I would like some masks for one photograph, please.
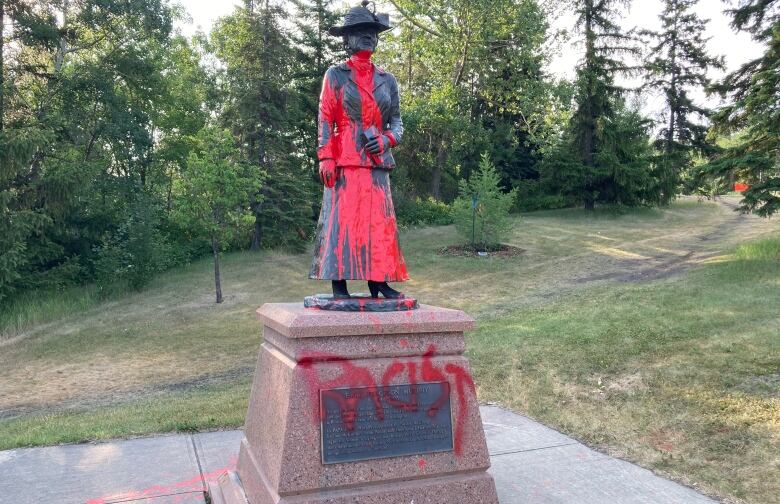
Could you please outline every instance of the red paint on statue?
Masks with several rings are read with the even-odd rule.
[[[394,144],[403,132],[397,100],[397,86],[393,77],[372,64],[370,51],[354,55],[346,64],[331,68],[326,75],[320,101],[318,158],[322,160],[333,159],[337,166],[337,179],[334,187],[325,190],[310,278],[338,280],[364,280],[396,282],[409,280],[408,274],[398,241],[397,225],[390,188],[388,170],[394,163],[384,168],[374,168],[369,155],[363,147],[363,132],[373,128],[388,135],[389,143]],[[383,117],[382,110],[386,110],[388,117]],[[384,129],[389,123],[391,130]]]

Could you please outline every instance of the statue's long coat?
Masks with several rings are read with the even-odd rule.
[[[318,160],[333,159],[338,167],[335,187],[324,189],[322,205],[317,231],[314,259],[309,277],[314,279],[387,281],[396,282],[408,280],[406,265],[399,245],[397,228],[389,181],[389,171],[396,165],[390,148],[381,153],[381,167],[373,166],[370,157],[364,149],[363,132],[373,126],[389,137],[391,147],[399,143],[404,132],[400,115],[398,86],[395,77],[377,66],[373,67],[373,84],[357,75],[352,66],[345,63],[330,68],[326,73],[320,98]]]

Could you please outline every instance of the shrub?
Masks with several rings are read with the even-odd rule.
[[[108,292],[113,289],[120,288],[125,284],[134,289],[139,289],[149,282],[154,275],[176,264],[177,257],[171,245],[158,229],[160,218],[152,200],[147,195],[139,194],[130,206],[127,217],[117,230],[105,237],[101,246],[95,248],[96,258],[94,265],[96,279],[102,291]]]
[[[487,154],[483,154],[480,163],[478,171],[472,174],[468,181],[461,180],[459,186],[459,195],[453,204],[455,225],[462,239],[469,243],[479,244],[484,248],[494,247],[499,244],[511,227],[509,213],[516,199],[516,189],[504,194],[500,189],[501,177]]]
[[[418,197],[414,199],[401,199],[398,204],[396,210],[397,222],[402,226],[419,226],[442,225],[448,225],[453,223],[453,208],[445,203],[437,201],[434,198],[422,199]]]
[[[538,180],[521,180],[516,184],[517,196],[513,210],[521,212],[528,212],[540,210],[550,210],[564,208],[573,206],[572,202],[567,200],[563,195],[545,193],[542,189],[542,183]]]

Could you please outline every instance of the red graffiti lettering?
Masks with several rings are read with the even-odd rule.
[[[432,344],[422,357],[405,360],[394,360],[381,372],[381,390],[368,368],[356,365],[348,359],[337,355],[318,352],[305,352],[298,361],[304,373],[311,400],[313,416],[319,423],[326,420],[327,412],[325,408],[320,407],[320,392],[324,398],[333,399],[338,404],[345,428],[350,431],[354,430],[359,403],[368,397],[372,399],[377,420],[383,421],[385,417],[382,399],[391,407],[405,412],[417,412],[419,407],[418,394],[418,383],[443,383],[442,394],[428,407],[427,415],[433,419],[449,399],[451,391],[454,387],[458,403],[458,413],[454,420],[453,447],[456,455],[462,454],[468,419],[468,393],[476,398],[476,389],[472,378],[466,369],[453,363],[448,364],[442,369],[433,362],[437,348]],[[382,395],[382,391],[391,385],[394,380],[405,373],[410,387],[409,401],[404,401],[387,394]],[[336,363],[341,367],[339,376],[326,381],[321,380],[315,367],[315,363]],[[333,389],[348,388],[355,389],[347,397]]]
[[[375,381],[367,369],[354,365],[348,360],[332,354],[309,352],[303,355],[299,362],[302,368],[306,373],[315,417],[322,421],[327,419],[325,409],[319,407],[319,391],[324,389],[327,397],[332,398],[339,402],[340,409],[345,426],[349,430],[353,430],[359,402],[366,397],[371,397],[375,407],[375,414],[377,419],[384,419],[383,405],[379,396]],[[342,369],[342,374],[333,380],[321,383],[314,368],[314,362],[337,362]],[[341,387],[364,388],[361,392],[355,394],[349,398],[344,398],[341,394],[328,392],[327,390]]]

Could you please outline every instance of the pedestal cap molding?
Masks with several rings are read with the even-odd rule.
[[[298,338],[369,335],[376,334],[400,334],[462,332],[473,329],[475,321],[462,311],[425,305],[421,305],[417,310],[402,312],[372,313],[333,312],[312,308],[304,308],[302,303],[266,303],[257,310],[257,317],[262,323],[289,338]]]

